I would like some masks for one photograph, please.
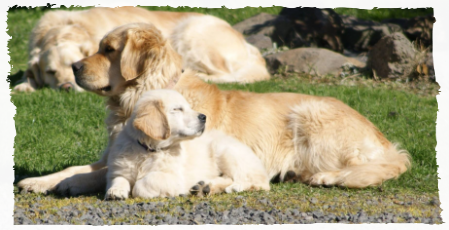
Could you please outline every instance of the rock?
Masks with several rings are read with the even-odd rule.
[[[343,52],[343,45],[341,37],[343,32],[343,23],[341,18],[334,10],[330,9],[306,8],[283,8],[279,14],[280,16],[284,16],[293,22],[294,33],[290,36],[293,40],[291,42],[293,46],[292,47],[306,46],[313,47],[320,47],[329,49],[341,53]]]
[[[279,45],[283,45],[290,42],[290,38],[292,31],[292,24],[290,20],[285,17],[281,16],[277,16],[266,13],[261,13],[245,20],[234,25],[233,28],[239,32],[245,35],[264,35],[269,37]]]
[[[359,19],[353,16],[341,15],[342,20],[344,27],[344,29],[342,37],[342,41],[345,48],[356,52],[361,52],[368,51],[383,37],[392,33],[397,32],[403,32],[400,26],[396,24],[390,23],[381,23],[373,21]]]
[[[393,33],[382,38],[373,48],[370,52],[368,58],[368,65],[375,73],[378,77],[383,78],[389,78],[393,79],[398,78],[408,78],[413,72],[416,67],[414,58],[416,53],[414,48],[411,42],[406,38],[404,34],[400,33]]]
[[[291,72],[304,73],[316,75],[323,75],[330,74],[337,75],[341,73],[343,64],[349,63],[359,68],[364,68],[365,64],[355,59],[346,57],[338,53],[326,49],[316,48],[298,48],[292,50],[268,55],[265,57],[268,67],[273,73],[281,67],[286,66],[287,71]]]
[[[273,46],[271,38],[265,35],[259,34],[254,34],[256,35],[251,35],[246,37],[245,40],[249,43],[253,45],[259,49],[260,51],[264,50],[271,49]]]
[[[431,14],[424,16],[420,16],[409,19],[388,19],[381,21],[384,23],[388,23],[395,24],[401,27],[404,33],[410,41],[419,41],[424,47],[428,47],[432,50],[432,35],[433,25],[436,21],[433,15]]]

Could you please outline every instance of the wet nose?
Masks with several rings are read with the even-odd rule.
[[[82,69],[83,65],[81,62],[76,62],[72,64],[72,69],[74,74],[76,75],[76,73]]]
[[[68,92],[72,90],[74,90],[74,86],[73,83],[69,82],[62,84],[60,87],[61,90],[64,90]]]
[[[202,114],[199,114],[198,117],[199,120],[203,122],[206,122],[206,115]]]

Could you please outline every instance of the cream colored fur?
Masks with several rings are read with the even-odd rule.
[[[374,125],[359,113],[335,98],[314,96],[292,93],[268,93],[262,94],[238,91],[220,91],[217,86],[201,81],[194,71],[187,70],[181,74],[182,61],[169,43],[165,42],[161,34],[154,26],[143,24],[134,24],[118,28],[110,33],[102,40],[100,47],[112,46],[116,51],[108,53],[101,48],[96,54],[79,62],[83,69],[76,74],[77,81],[86,89],[109,98],[109,108],[111,112],[107,122],[110,135],[109,146],[114,143],[116,136],[129,118],[137,100],[148,90],[172,87],[183,95],[194,110],[205,114],[208,118],[206,130],[219,130],[250,147],[263,164],[270,179],[279,174],[282,182],[289,171],[295,172],[298,180],[313,185],[333,185],[360,188],[379,185],[385,180],[396,178],[407,170],[410,165],[410,158],[407,152],[388,141]],[[19,183],[19,187],[31,191],[55,190],[62,193],[75,194],[83,193],[104,186],[107,161],[110,149],[108,146],[100,161],[88,166],[78,166],[69,168],[64,171],[42,177],[25,179]],[[139,57],[132,64],[135,69],[145,70],[137,75],[130,75],[125,69],[120,67],[121,59],[129,57],[122,55],[122,47],[133,43],[130,56]],[[98,187],[92,188],[84,184],[97,182]],[[140,42],[128,43],[130,39]],[[101,172],[94,172],[101,167]]]
[[[73,88],[77,91],[84,91],[75,82],[71,67],[71,64],[95,53],[98,49],[98,43],[106,33],[119,26],[134,22],[144,22],[154,24],[161,32],[164,37],[169,38],[172,43],[179,47],[178,51],[183,58],[184,68],[191,68],[203,73],[204,78],[214,81],[250,82],[269,79],[269,75],[265,67],[265,62],[258,50],[246,42],[241,34],[236,31],[226,22],[213,16],[209,16],[196,13],[186,13],[155,11],[150,11],[137,7],[103,8],[99,7],[81,11],[65,11],[61,10],[48,12],[41,18],[33,29],[30,36],[28,54],[28,67],[20,83],[14,89],[18,91],[26,91],[31,92],[43,86],[54,88],[68,89]]]
[[[210,186],[211,194],[223,192],[223,188],[223,184],[217,182],[227,181],[224,191],[228,192],[260,189],[269,190],[269,180],[261,162],[247,146],[217,130],[208,131],[199,138],[205,127],[205,119],[202,123],[197,112],[193,111],[183,97],[174,90],[153,90],[146,93],[140,98],[135,107],[134,113],[112,147],[108,160],[107,186],[105,199],[127,199],[130,193],[134,197],[152,198],[157,197],[171,197],[188,193],[190,188],[198,182],[203,181]],[[143,126],[143,130],[135,123],[147,119],[153,124],[148,125],[155,126],[171,133],[164,139],[154,139],[154,129],[147,130],[148,126]],[[150,152],[138,144],[138,140],[154,148],[155,152]],[[159,109],[150,104],[160,103],[163,111],[155,111],[164,117],[155,117],[154,111]],[[166,128],[162,125],[166,119],[168,122]]]

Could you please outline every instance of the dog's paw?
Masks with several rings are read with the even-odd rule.
[[[225,192],[227,193],[240,192],[244,191],[244,187],[240,184],[236,183],[234,183],[229,186],[225,188]]]
[[[205,184],[204,181],[200,181],[189,190],[190,194],[195,196],[202,197],[202,196],[210,194],[210,186]]]
[[[300,175],[296,174],[295,172],[290,170],[289,172],[288,170],[284,177],[283,181],[285,182],[289,182],[294,183],[302,181],[300,179]]]
[[[58,184],[56,186],[54,190],[54,192],[62,196],[70,197],[72,196],[73,197],[78,196],[84,193],[85,188],[79,187],[77,187],[75,182],[71,179],[73,178],[66,178]]]
[[[309,180],[309,184],[313,186],[324,186],[326,187],[336,185],[338,184],[338,176],[336,172],[321,172],[313,175]]]
[[[14,91],[23,92],[34,92],[35,90],[28,82],[24,82],[24,83],[19,84],[14,87]]]
[[[127,199],[129,195],[129,191],[123,189],[115,188],[111,188],[106,192],[105,196],[105,200],[122,200]]]
[[[30,192],[35,193],[41,193],[46,194],[50,193],[53,189],[54,185],[47,180],[43,178],[33,177],[35,178],[27,178],[22,180],[17,184],[22,193],[26,193]]]

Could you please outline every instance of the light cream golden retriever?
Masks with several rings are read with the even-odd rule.
[[[169,39],[177,51],[183,58],[183,68],[190,68],[199,71],[204,79],[219,82],[251,82],[269,79],[269,75],[265,66],[265,62],[260,53],[256,48],[246,42],[241,34],[236,31],[226,22],[213,16],[209,16],[197,13],[186,13],[155,11],[150,11],[137,7],[121,7],[119,8],[96,8],[80,11],[67,11],[59,10],[46,13],[38,22],[31,32],[28,51],[29,53],[28,68],[24,74],[22,82],[13,88],[18,91],[32,91],[43,86],[48,86],[55,89],[59,88],[67,90],[74,89],[79,92],[84,90],[75,84],[71,64],[97,52],[99,42],[105,34],[118,26],[134,22],[144,22],[154,24],[161,32],[163,36]]]
[[[410,163],[409,154],[387,140],[371,122],[350,107],[335,98],[314,96],[292,93],[268,93],[262,94],[237,91],[220,91],[216,85],[205,83],[195,75],[195,72],[187,70],[182,73],[182,59],[170,44],[154,26],[146,24],[131,24],[117,28],[102,39],[98,53],[73,64],[77,83],[85,89],[109,98],[108,107],[111,111],[106,122],[110,135],[109,146],[113,144],[116,136],[130,117],[137,100],[147,91],[152,89],[173,88],[183,95],[195,111],[205,114],[208,118],[206,130],[217,129],[235,138],[250,147],[263,163],[270,179],[279,174],[282,181],[286,175],[295,175],[297,180],[313,185],[333,185],[360,188],[377,185],[388,179],[396,178],[407,170]],[[90,165],[70,167],[60,172],[46,176],[26,179],[19,182],[19,187],[29,191],[42,192],[51,190],[72,195],[87,192],[104,190],[107,170],[106,165],[110,151],[108,147],[99,161]]]
[[[143,94],[136,104],[134,111],[123,130],[118,136],[112,148],[108,160],[107,186],[105,199],[127,199],[130,193],[134,197],[152,198],[157,197],[171,197],[186,194],[191,190],[208,194],[213,194],[223,192],[238,192],[251,189],[257,190],[261,189],[270,190],[268,176],[262,164],[249,147],[217,130],[208,131],[199,137],[205,130],[206,116],[191,109],[186,100],[177,92],[173,90],[152,90]],[[200,184],[205,187],[200,189]]]

